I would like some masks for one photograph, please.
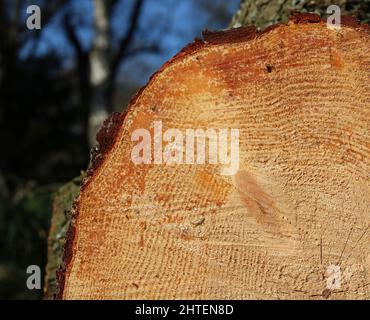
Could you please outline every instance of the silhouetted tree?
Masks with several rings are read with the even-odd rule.
[[[119,39],[117,44],[113,43],[113,39],[112,15],[114,11],[114,7],[118,4],[119,0],[94,0],[93,3],[94,12],[93,17],[93,25],[94,35],[92,43],[88,49],[84,49],[77,35],[77,26],[73,26],[72,15],[66,13],[64,21],[66,33],[77,54],[81,92],[82,103],[89,105],[89,117],[88,121],[89,131],[89,145],[94,147],[96,134],[102,123],[113,109],[113,100],[115,95],[117,78],[118,72],[120,65],[124,59],[133,54],[131,46],[134,39],[134,35],[137,28],[145,0],[137,0],[133,2],[132,10],[126,33]],[[145,51],[158,52],[159,49],[158,44],[153,43],[139,48],[135,48],[136,55],[140,51]]]

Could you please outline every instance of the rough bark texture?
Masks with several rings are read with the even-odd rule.
[[[63,254],[63,250],[65,243],[65,235],[71,219],[71,209],[73,202],[78,195],[79,191],[79,186],[82,181],[82,177],[79,177],[66,184],[58,190],[54,197],[53,205],[51,226],[48,241],[48,261],[46,269],[44,296],[45,299],[52,299],[54,294],[57,292],[57,288],[56,273],[62,263]]]
[[[314,12],[321,15],[323,18],[326,17],[327,8],[331,5],[338,5],[341,9],[342,15],[349,15],[355,17],[364,23],[370,23],[370,0],[242,0],[240,8],[233,18],[230,27],[236,27],[252,25],[256,26],[259,29],[263,29],[271,25],[282,22],[287,22],[291,11],[294,10],[302,12]]]
[[[59,272],[59,298],[69,299],[88,298],[216,299],[283,298],[342,298],[369,299],[370,265],[369,240],[370,146],[369,29],[347,19],[341,30],[331,30],[314,15],[295,15],[289,25],[280,25],[258,35],[250,28],[204,35],[204,42],[197,41],[187,47],[159,71],[131,103],[127,115],[114,115],[98,135],[100,148],[73,210],[73,220],[68,232],[63,268]],[[219,165],[133,165],[131,158],[131,133],[138,128],[150,129],[155,120],[163,121],[164,130],[171,128],[238,128],[240,132],[240,169],[233,178],[221,176]],[[341,270],[340,289],[328,289],[328,271],[333,266]]]

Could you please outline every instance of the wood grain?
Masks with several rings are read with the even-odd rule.
[[[66,249],[65,264],[59,275],[60,298],[71,299],[370,299],[370,293],[370,80],[370,29],[354,24],[346,24],[339,30],[329,30],[323,22],[304,19],[273,27],[261,34],[246,29],[211,35],[190,45],[162,68],[130,104],[127,114],[110,124],[110,133],[105,139],[110,143],[91,172],[74,207],[74,219]],[[163,129],[212,128],[237,128],[240,132],[240,164],[238,173],[231,177],[220,175],[220,165],[133,165],[130,155],[133,145],[131,134],[137,127],[152,130],[153,121],[162,121]],[[329,265],[338,265],[341,271],[340,289],[327,290]]]

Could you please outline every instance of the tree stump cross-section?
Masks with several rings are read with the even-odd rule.
[[[249,27],[214,33],[206,32],[201,40],[194,41],[161,68],[132,101],[124,114],[115,114],[107,121],[98,136],[100,147],[73,208],[73,220],[68,232],[63,265],[58,274],[59,291],[58,298],[71,299],[370,299],[370,293],[370,75],[370,29],[343,16],[341,29],[332,29],[313,14],[295,14],[289,23],[277,25],[259,33]],[[132,159],[132,151],[136,143],[131,139],[135,130],[146,129],[153,136],[155,122],[161,123],[163,132],[173,127],[182,133],[189,129],[237,129],[239,133],[239,163],[234,175],[222,175],[222,163],[176,164],[154,163],[153,138],[150,147],[151,156],[147,164],[135,164]]]

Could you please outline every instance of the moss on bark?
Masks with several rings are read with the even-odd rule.
[[[338,5],[341,9],[341,15],[349,15],[357,17],[362,23],[370,23],[370,0],[243,0],[241,3],[240,8],[234,16],[230,25],[230,27],[237,27],[249,25],[254,25],[259,29],[263,29],[271,25],[282,22],[287,22],[291,11],[294,10],[302,12],[313,12],[321,15],[322,18],[326,18],[326,14],[327,8],[331,5]]]
[[[70,214],[73,202],[78,195],[83,177],[81,176],[74,179],[60,188],[56,193],[53,200],[52,217],[51,226],[48,239],[48,260],[46,268],[44,295],[45,299],[52,299],[57,290],[56,273],[62,262],[64,243],[65,245],[65,235],[70,222],[71,215]]]

